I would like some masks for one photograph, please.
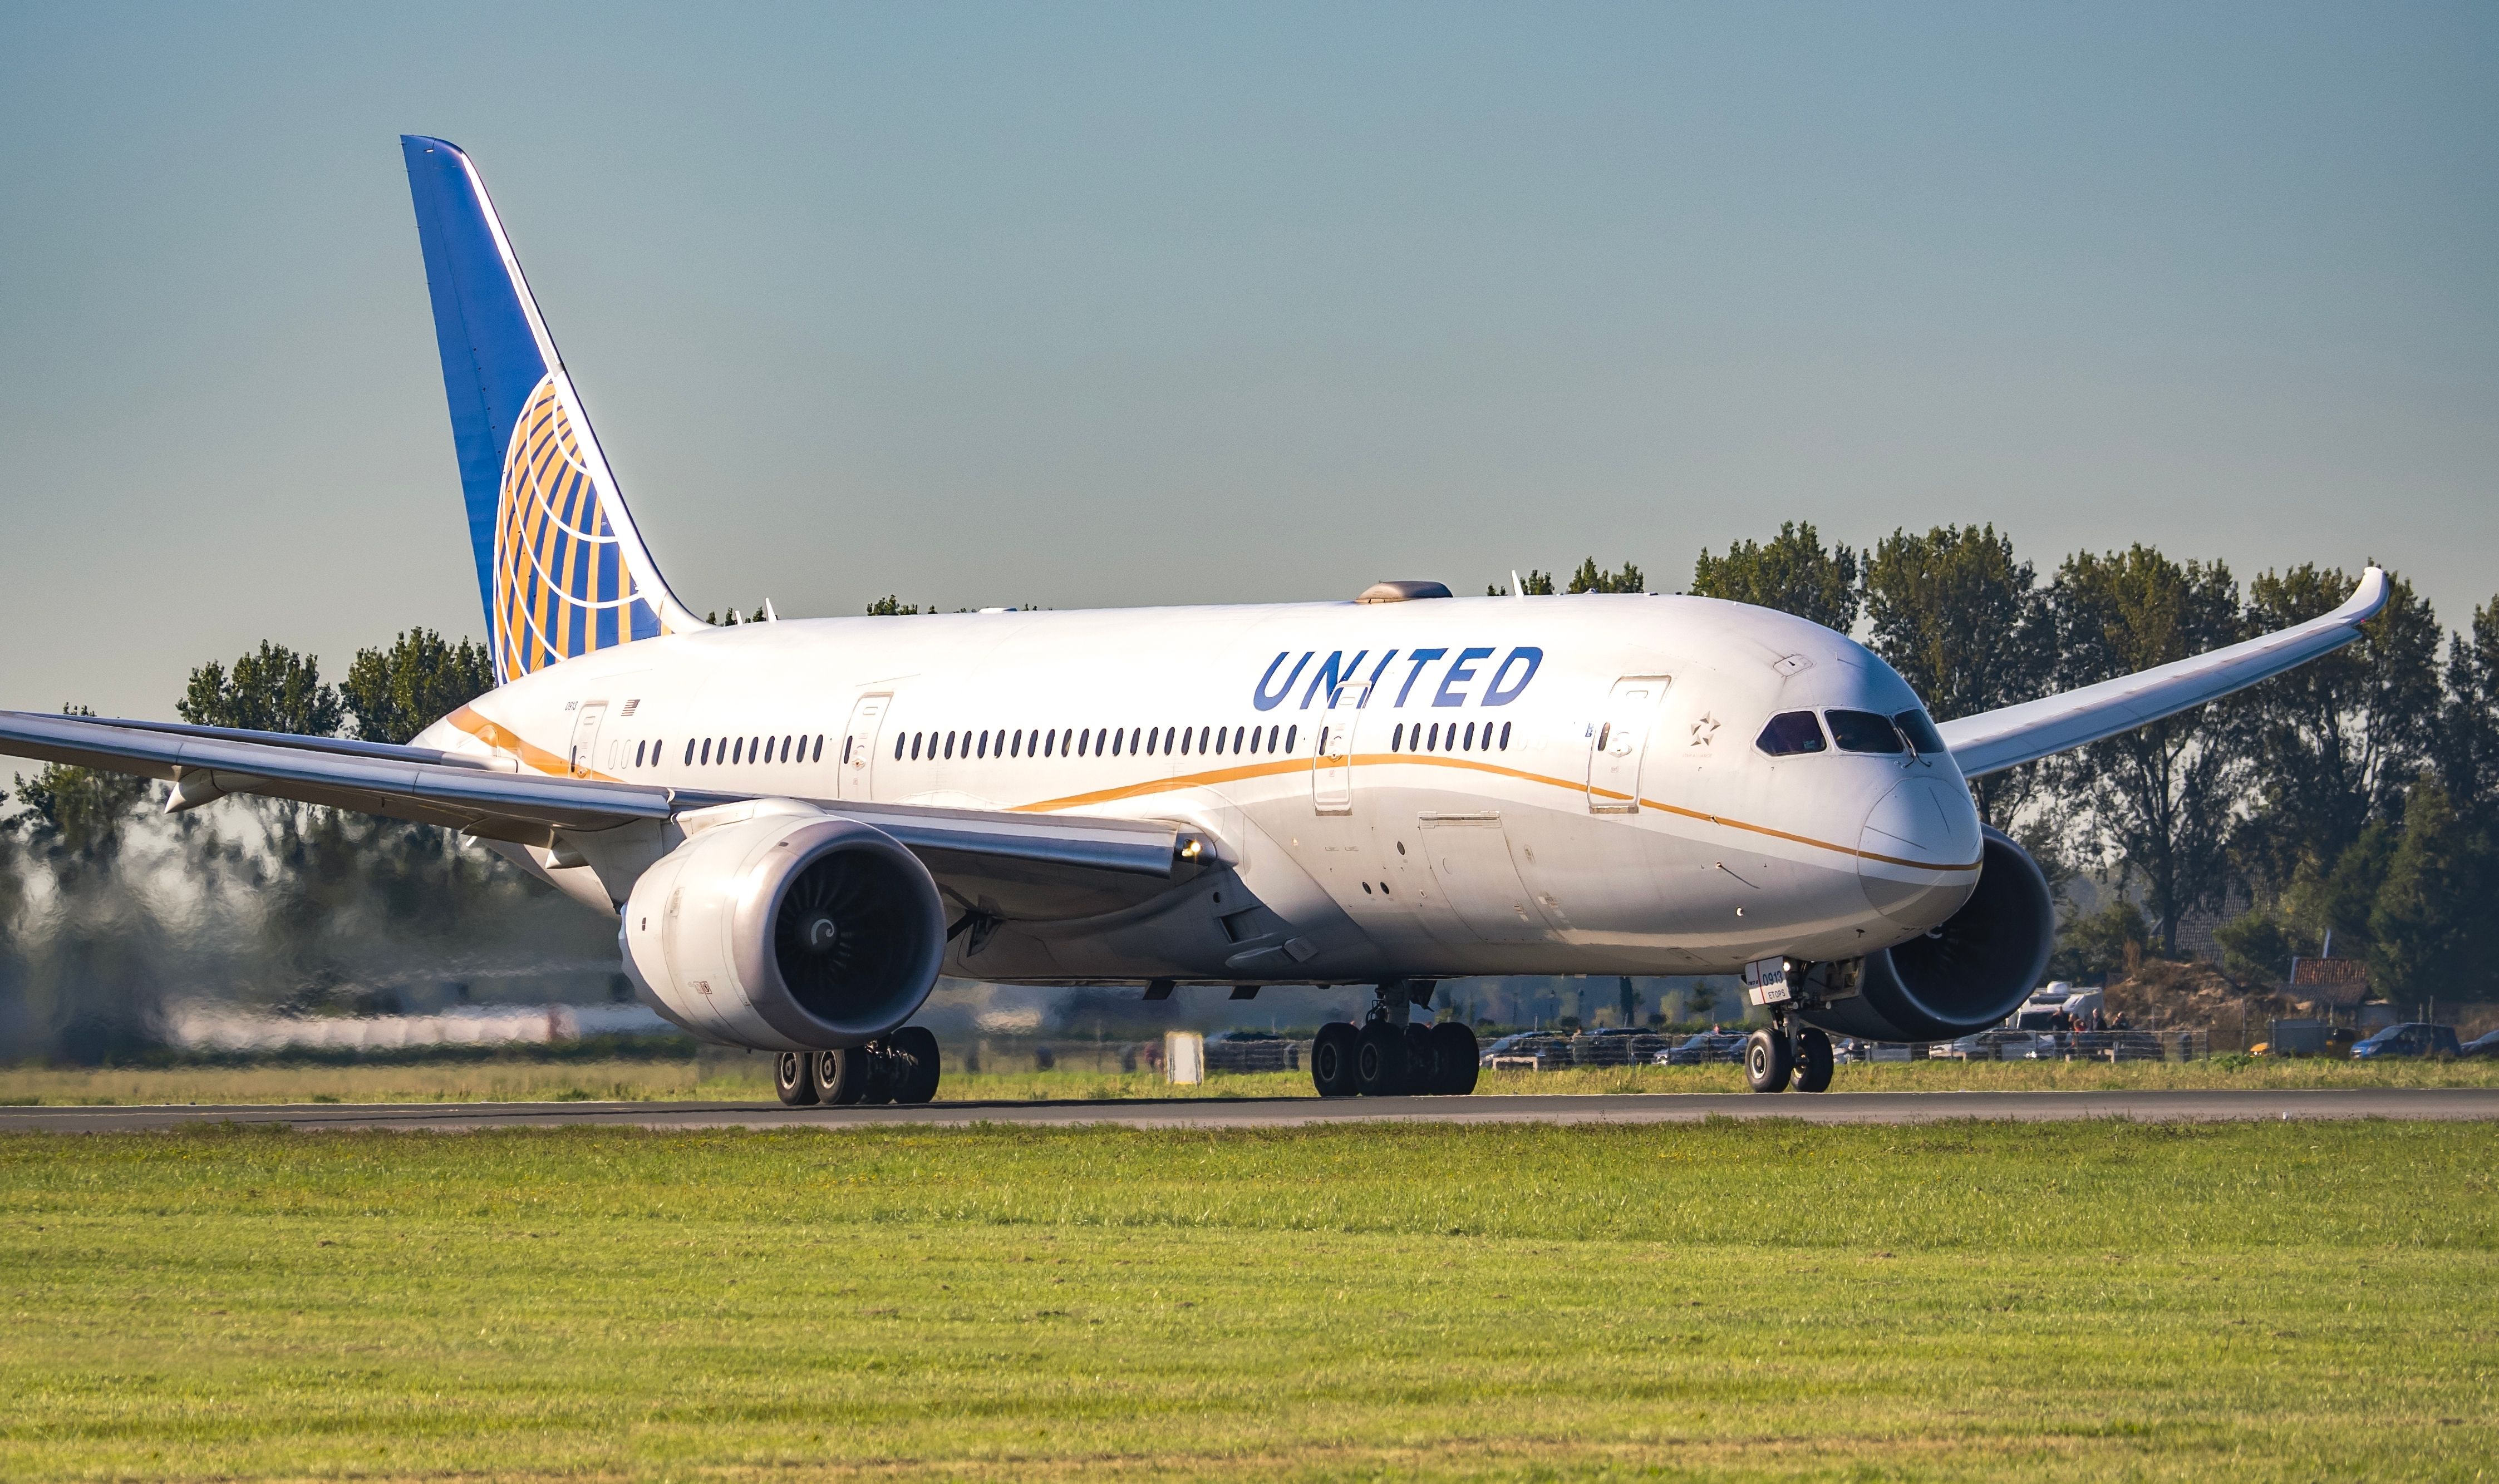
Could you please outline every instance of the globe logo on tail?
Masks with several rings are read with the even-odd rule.
[[[663,632],[660,615],[640,591],[609,515],[601,490],[583,455],[556,371],[539,381],[514,427],[503,466],[497,520],[494,622],[498,678],[507,682],[560,661]]]

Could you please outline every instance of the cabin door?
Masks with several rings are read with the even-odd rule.
[[[872,768],[883,721],[891,704],[891,694],[874,694],[860,697],[855,704],[838,757],[836,797],[845,800],[873,800]]]
[[[1629,813],[1638,812],[1641,764],[1651,726],[1659,702],[1671,681],[1666,676],[1625,677],[1614,682],[1605,710],[1591,731],[1586,795],[1591,813]]]
[[[1368,682],[1347,681],[1331,694],[1328,712],[1321,720],[1316,737],[1313,780],[1314,811],[1324,816],[1351,814],[1355,733],[1371,690]]]
[[[606,705],[604,700],[584,702],[578,711],[569,748],[568,770],[572,777],[588,777],[594,772],[597,743]]]

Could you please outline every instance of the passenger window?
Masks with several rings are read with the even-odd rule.
[[[697,744],[694,739],[689,739],[685,748],[685,756],[683,765],[691,766],[695,759]]]
[[[823,754],[826,738],[824,734],[818,734],[815,739],[811,760],[820,761]],[[845,755],[849,750],[849,746],[846,738]]]
[[[1917,754],[1931,757],[1943,755],[1949,750],[1928,714],[1922,709],[1913,708],[1894,716],[1893,721]]]
[[[1394,726],[1392,732],[1391,749],[1392,753],[1403,751],[1404,726],[1402,723]]]
[[[975,756],[984,758],[988,756],[989,732],[985,729],[979,734]]]
[[[643,764],[644,753],[644,744],[637,742],[633,762],[634,767],[639,767]]]
[[[1465,727],[1463,747],[1464,750],[1473,750],[1476,730],[1476,724],[1468,723]]]
[[[913,760],[918,760],[922,758],[923,733],[916,731],[911,734],[910,751],[910,756]]]
[[[1852,710],[1831,710],[1825,713],[1833,738],[1840,750],[1853,753],[1898,755],[1906,751],[1899,730],[1881,714]]]
[[[1824,752],[1827,746],[1820,725],[1811,711],[1797,711],[1773,715],[1755,744],[1762,752],[1774,757]]]
[[[1509,746],[1511,726],[1511,723],[1506,722],[1501,726],[1499,742],[1500,749],[1506,751]]]
[[[1297,725],[1288,727],[1282,749],[1289,756],[1295,749],[1297,739],[1298,727]]]

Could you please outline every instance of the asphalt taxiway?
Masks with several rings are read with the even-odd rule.
[[[1263,1128],[1361,1121],[1407,1123],[1672,1123],[1720,1117],[1795,1119],[1814,1123],[1899,1124],[1957,1119],[2045,1121],[2107,1118],[2166,1122],[2318,1119],[2499,1120],[2499,1087],[2259,1090],[1965,1092],[1872,1092],[1771,1095],[1729,1094],[1502,1095],[1324,1100],[1314,1098],[1179,1098],[1087,1102],[940,1102],[915,1107],[786,1108],[776,1103],[581,1102],[76,1107],[0,1108],[0,1133],[147,1131],[224,1123],[298,1128],[462,1132],[505,1128],[601,1126],[664,1129],[1005,1125],[1110,1125],[1154,1128]]]

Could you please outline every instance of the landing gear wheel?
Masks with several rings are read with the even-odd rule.
[[[1362,1027],[1355,1046],[1354,1078],[1358,1093],[1377,1097],[1402,1095],[1409,1090],[1411,1064],[1405,1028],[1383,1021],[1374,1021]]]
[[[1429,1024],[1411,1021],[1403,1028],[1409,1061],[1405,1090],[1411,1094],[1429,1095],[1439,1093],[1439,1070],[1436,1065],[1436,1050]]]
[[[1359,1031],[1351,1023],[1339,1021],[1322,1024],[1313,1045],[1311,1064],[1315,1090],[1322,1097],[1346,1097],[1357,1094],[1354,1066]]]
[[[1834,1062],[1833,1048],[1827,1035],[1818,1028],[1808,1026],[1798,1029],[1793,1039],[1796,1069],[1795,1091],[1816,1094],[1828,1089],[1833,1079]]]
[[[866,1058],[866,1072],[859,1101],[863,1106],[881,1106],[895,1101],[896,1089],[905,1069],[883,1042],[870,1044],[856,1053]]]
[[[889,1037],[890,1048],[903,1065],[892,1098],[897,1104],[916,1105],[930,1102],[938,1088],[941,1072],[941,1053],[934,1034],[924,1026],[905,1026]]]
[[[861,1048],[815,1052],[811,1059],[816,1082],[823,1102],[828,1105],[844,1106],[859,1104],[866,1085],[870,1052]]]
[[[1748,1084],[1757,1093],[1783,1092],[1788,1087],[1793,1068],[1792,1055],[1787,1037],[1777,1029],[1760,1029],[1750,1034],[1745,1047],[1745,1067]]]
[[[1444,1095],[1471,1095],[1478,1078],[1480,1052],[1475,1033],[1462,1021],[1452,1020],[1434,1025],[1430,1031],[1435,1049],[1435,1092]]]
[[[775,1084],[779,1101],[786,1106],[798,1107],[816,1105],[819,1100],[819,1091],[810,1071],[813,1053],[782,1052],[776,1059]]]

